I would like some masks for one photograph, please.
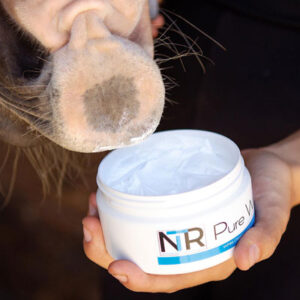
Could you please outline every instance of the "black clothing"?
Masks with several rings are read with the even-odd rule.
[[[300,28],[300,0],[237,0],[210,0],[224,5],[231,8],[244,13],[248,15],[255,16],[275,23],[279,23],[283,25],[291,26],[296,28]]]
[[[206,63],[207,73],[203,74],[201,68],[193,58],[183,59],[188,73],[183,72],[179,62],[174,69],[168,71],[167,75],[175,77],[180,86],[172,91],[170,97],[178,103],[167,107],[159,129],[194,128],[215,131],[231,138],[242,148],[264,146],[280,140],[300,128],[300,1],[294,0],[273,1],[269,0],[221,0],[213,1],[189,2],[188,7],[185,1],[168,1],[167,5],[212,36],[227,48],[226,52],[204,38],[198,41],[204,49],[204,53],[215,62],[215,66]],[[234,300],[282,300],[295,300],[300,298],[300,241],[299,233],[300,225],[300,206],[293,210],[287,231],[275,253],[269,260],[259,263],[247,272],[237,271],[225,281],[207,284],[168,295],[158,294],[137,294],[128,291],[115,281],[107,278],[104,293],[104,299],[112,299],[133,300],[137,299],[174,300],[192,299],[203,300],[229,299]],[[193,36],[195,32],[188,32],[184,24],[183,31]],[[176,41],[176,37],[171,38]]]

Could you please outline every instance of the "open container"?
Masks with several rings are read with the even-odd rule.
[[[254,223],[254,208],[250,175],[246,168],[238,147],[229,139],[221,135],[211,132],[195,130],[176,130],[157,133],[138,145],[113,151],[100,164],[97,177],[98,188],[97,195],[97,202],[107,250],[113,258],[130,260],[135,263],[145,272],[153,274],[175,274],[186,273],[205,269],[218,264],[232,257],[234,248],[240,238]],[[157,151],[170,151],[171,156],[173,150],[185,152],[194,143],[200,154],[203,152],[203,164],[212,159],[203,171],[210,175],[209,164],[214,169],[222,168],[223,161],[225,173],[218,176],[213,180],[204,180],[204,184],[197,188],[175,194],[149,195],[140,195],[140,193],[126,192],[126,184],[121,188],[112,187],[112,178],[123,172],[126,176],[126,168],[132,169],[130,165],[134,164],[139,155],[144,155],[147,162],[147,154]],[[164,170],[163,163],[154,168],[150,178],[160,180],[160,175]],[[161,181],[167,191],[169,186]],[[204,143],[209,146],[203,148]]]

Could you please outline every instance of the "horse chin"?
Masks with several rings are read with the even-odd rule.
[[[84,152],[95,152],[127,146],[143,139],[152,133],[158,125],[162,115],[164,105],[165,91],[160,70],[151,57],[138,45],[128,40],[115,36],[111,36],[106,39],[88,41],[83,47],[72,48],[69,44],[53,54],[52,61],[53,68],[50,82],[43,98],[49,99],[52,110],[52,132],[44,134],[64,147],[73,151]]]

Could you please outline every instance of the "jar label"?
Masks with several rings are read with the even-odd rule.
[[[231,249],[236,245],[244,233],[254,225],[255,219],[253,200],[250,200],[248,204],[245,204],[245,214],[241,216],[233,222],[222,221],[210,226],[209,230],[206,230],[204,226],[189,228],[181,230],[159,231],[158,234],[160,256],[157,257],[158,265],[175,265],[193,262],[203,260],[215,256]],[[250,221],[246,228],[241,231],[244,226],[247,219]],[[236,232],[241,232],[232,238],[232,235]],[[212,243],[220,245],[212,248]],[[207,232],[210,232],[211,236],[207,237]],[[218,244],[226,239],[226,243]]]

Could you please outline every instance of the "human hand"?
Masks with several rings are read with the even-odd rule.
[[[91,194],[89,201],[89,209],[88,216],[83,219],[84,240],[83,243],[85,252],[88,258],[100,266],[108,270],[109,273],[121,282],[124,286],[133,291],[140,292],[165,292],[169,293],[189,287],[195,286],[209,281],[226,279],[236,268],[233,258],[215,267],[202,271],[185,274],[175,275],[153,275],[145,273],[136,265],[130,261],[122,260],[114,260],[109,254],[106,249],[100,221],[98,217],[95,194]]]
[[[292,205],[291,198],[291,174],[289,165],[282,159],[267,148],[263,149],[243,151],[246,164],[252,177],[253,185],[253,189],[256,211],[256,224],[241,239],[235,249],[233,258],[217,266],[205,270],[187,274],[173,275],[152,275],[144,273],[138,266],[131,262],[123,260],[115,260],[110,256],[106,250],[100,222],[98,218],[96,204],[96,199],[94,194],[90,196],[89,205],[89,214],[83,221],[85,235],[84,244],[84,249],[87,257],[100,266],[107,269],[109,273],[119,280],[124,286],[133,291],[146,292],[171,292],[198,285],[211,281],[216,281],[225,279],[230,276],[237,266],[242,270],[247,270],[256,263],[271,256],[275,250],[286,227],[289,218],[290,210]]]
[[[257,262],[267,259],[273,254],[279,243],[282,236],[285,231],[290,216],[290,212],[293,205],[292,198],[292,185],[291,166],[286,162],[282,156],[277,154],[273,149],[273,146],[259,149],[249,149],[242,152],[246,165],[251,175],[256,215],[256,219],[255,226],[246,232],[235,248],[234,256],[237,267],[242,270],[247,270]]]

